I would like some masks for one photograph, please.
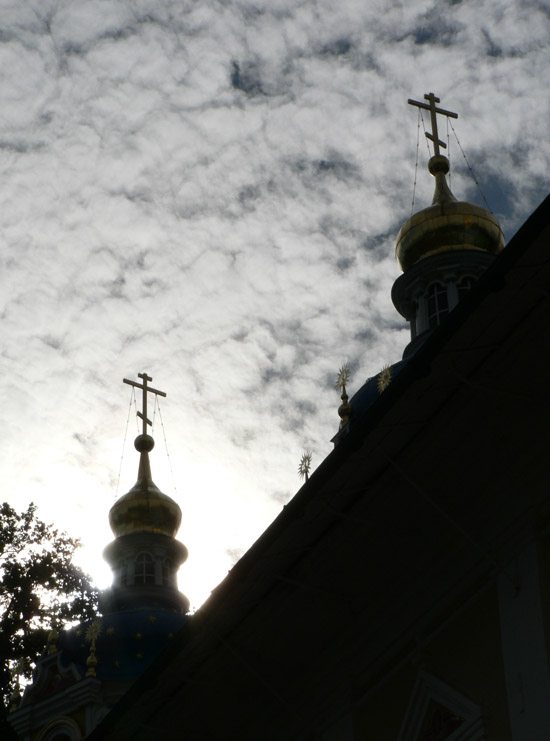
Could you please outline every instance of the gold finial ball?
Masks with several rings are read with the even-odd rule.
[[[434,176],[440,172],[446,174],[450,171],[450,166],[448,158],[443,155],[435,155],[430,158],[428,164],[428,168],[430,173]]]
[[[141,434],[135,439],[134,444],[135,447],[138,452],[151,452],[155,445],[153,437],[147,434]]]

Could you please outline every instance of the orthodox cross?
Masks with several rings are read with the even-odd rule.
[[[453,118],[458,118],[458,114],[435,106],[435,104],[440,102],[440,99],[431,92],[424,95],[424,99],[429,101],[429,104],[424,103],[408,99],[408,103],[423,109],[429,110],[431,115],[432,134],[426,132],[426,137],[434,143],[434,151],[435,155],[440,155],[439,147],[446,148],[446,144],[438,138],[438,131],[436,114],[438,113]]]
[[[152,426],[152,422],[147,417],[147,392],[162,396],[162,397],[166,397],[166,393],[148,386],[148,382],[154,380],[145,373],[138,373],[139,378],[143,379],[143,384],[123,378],[123,382],[140,389],[143,391],[142,400],[142,406],[143,412],[137,412],[138,417],[143,420],[143,435],[147,434],[147,424]]]

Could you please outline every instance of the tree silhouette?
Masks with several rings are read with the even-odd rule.
[[[53,626],[75,621],[87,620],[97,616],[98,591],[84,572],[72,563],[72,557],[80,542],[36,518],[36,505],[32,504],[20,515],[6,502],[0,506],[0,736],[3,729],[11,695],[16,689],[19,679],[29,681],[37,658],[45,648],[48,634]]]

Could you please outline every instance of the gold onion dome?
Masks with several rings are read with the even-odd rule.
[[[140,461],[137,482],[130,491],[119,499],[112,507],[109,513],[109,520],[112,531],[116,537],[139,532],[148,532],[159,533],[174,537],[180,527],[182,515],[180,507],[168,496],[161,492],[152,480],[148,453],[154,448],[154,440],[150,435],[142,434],[136,438],[134,445],[140,454]]]
[[[436,180],[433,204],[410,217],[402,226],[397,237],[396,255],[400,268],[405,271],[424,258],[437,254],[459,250],[475,250],[497,255],[504,247],[504,237],[497,220],[493,214],[480,206],[471,203],[459,201],[454,197],[446,182],[446,175],[449,171],[449,160],[445,156],[438,154],[429,159],[428,168]]]

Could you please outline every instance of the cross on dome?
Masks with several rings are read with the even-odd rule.
[[[432,134],[426,132],[426,137],[432,141],[434,145],[434,153],[437,157],[440,153],[439,147],[446,148],[446,143],[438,138],[438,131],[436,114],[446,115],[446,116],[457,119],[459,114],[438,107],[434,104],[441,102],[439,98],[435,96],[433,92],[424,95],[424,99],[429,101],[429,104],[424,103],[408,99],[408,103],[423,109],[430,111],[431,116]]]
[[[125,378],[124,377],[123,382],[140,389],[143,391],[142,398],[142,412],[137,412],[138,417],[143,420],[143,435],[147,435],[147,425],[152,426],[152,422],[147,418],[147,393],[153,393],[160,396],[165,397],[168,395],[164,392],[148,386],[148,382],[154,380],[145,373],[138,373],[138,378],[144,379],[142,384]]]

